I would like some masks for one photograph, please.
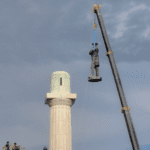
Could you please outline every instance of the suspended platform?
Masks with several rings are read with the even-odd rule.
[[[97,82],[102,81],[102,77],[94,76],[89,76],[88,79],[89,82]]]

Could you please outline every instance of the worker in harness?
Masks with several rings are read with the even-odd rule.
[[[48,150],[48,149],[45,145],[43,149],[44,150]]]
[[[8,150],[10,150],[9,145],[9,141],[7,141],[7,145],[6,143],[5,147],[3,147],[3,149]]]
[[[13,146],[12,145],[12,150],[19,150],[20,149],[19,146],[15,145],[17,144],[15,142]]]

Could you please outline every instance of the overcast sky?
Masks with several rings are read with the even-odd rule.
[[[121,106],[120,101],[109,61],[106,56],[106,52],[100,29],[96,17],[92,12],[94,4],[101,4],[101,11],[105,26],[108,36],[122,84],[127,103],[131,110],[131,115],[141,150],[150,149],[150,58],[150,0],[99,0],[78,0],[74,1],[62,0],[20,0],[16,1],[12,0],[0,0],[0,49],[1,53],[0,58],[0,136],[0,147],[2,148],[7,141],[13,144],[15,142],[23,147],[27,150],[41,150],[45,146],[49,147],[49,108],[44,102],[46,94],[50,89],[50,77],[53,72],[58,71],[65,71],[69,73],[71,78],[71,92],[77,94],[77,98],[75,104],[71,107],[72,125],[72,150],[132,150],[132,148],[126,126],[124,117],[121,111]],[[88,82],[88,76],[90,75],[91,59],[89,52],[92,47],[93,37],[93,30],[94,17],[97,25],[96,33],[99,51],[100,66],[99,71],[103,81],[96,83],[92,83]]]

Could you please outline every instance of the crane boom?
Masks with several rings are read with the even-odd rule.
[[[127,128],[129,135],[133,150],[140,150],[137,137],[135,131],[132,120],[130,113],[130,109],[127,104],[123,89],[119,75],[116,64],[115,63],[114,56],[113,58],[113,53],[111,49],[107,35],[103,21],[102,16],[100,10],[101,5],[98,5],[94,4],[93,12],[96,14],[99,25],[102,35],[106,50],[106,56],[108,57],[112,71],[116,85],[117,89],[121,104],[122,108],[121,112],[124,114],[125,121],[127,126]]]

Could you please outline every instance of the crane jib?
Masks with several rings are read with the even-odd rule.
[[[133,124],[132,119],[130,113],[130,109],[127,105],[126,99],[124,94],[123,89],[119,75],[116,64],[115,63],[114,57],[112,52],[111,49],[107,35],[104,24],[102,16],[100,10],[101,5],[98,5],[94,4],[93,12],[96,14],[98,22],[102,35],[106,49],[107,54],[110,64],[114,78],[116,85],[118,93],[122,107],[122,111],[120,111],[124,114],[125,120],[127,127],[129,135],[129,136],[133,150],[140,150],[139,144],[138,141]]]

